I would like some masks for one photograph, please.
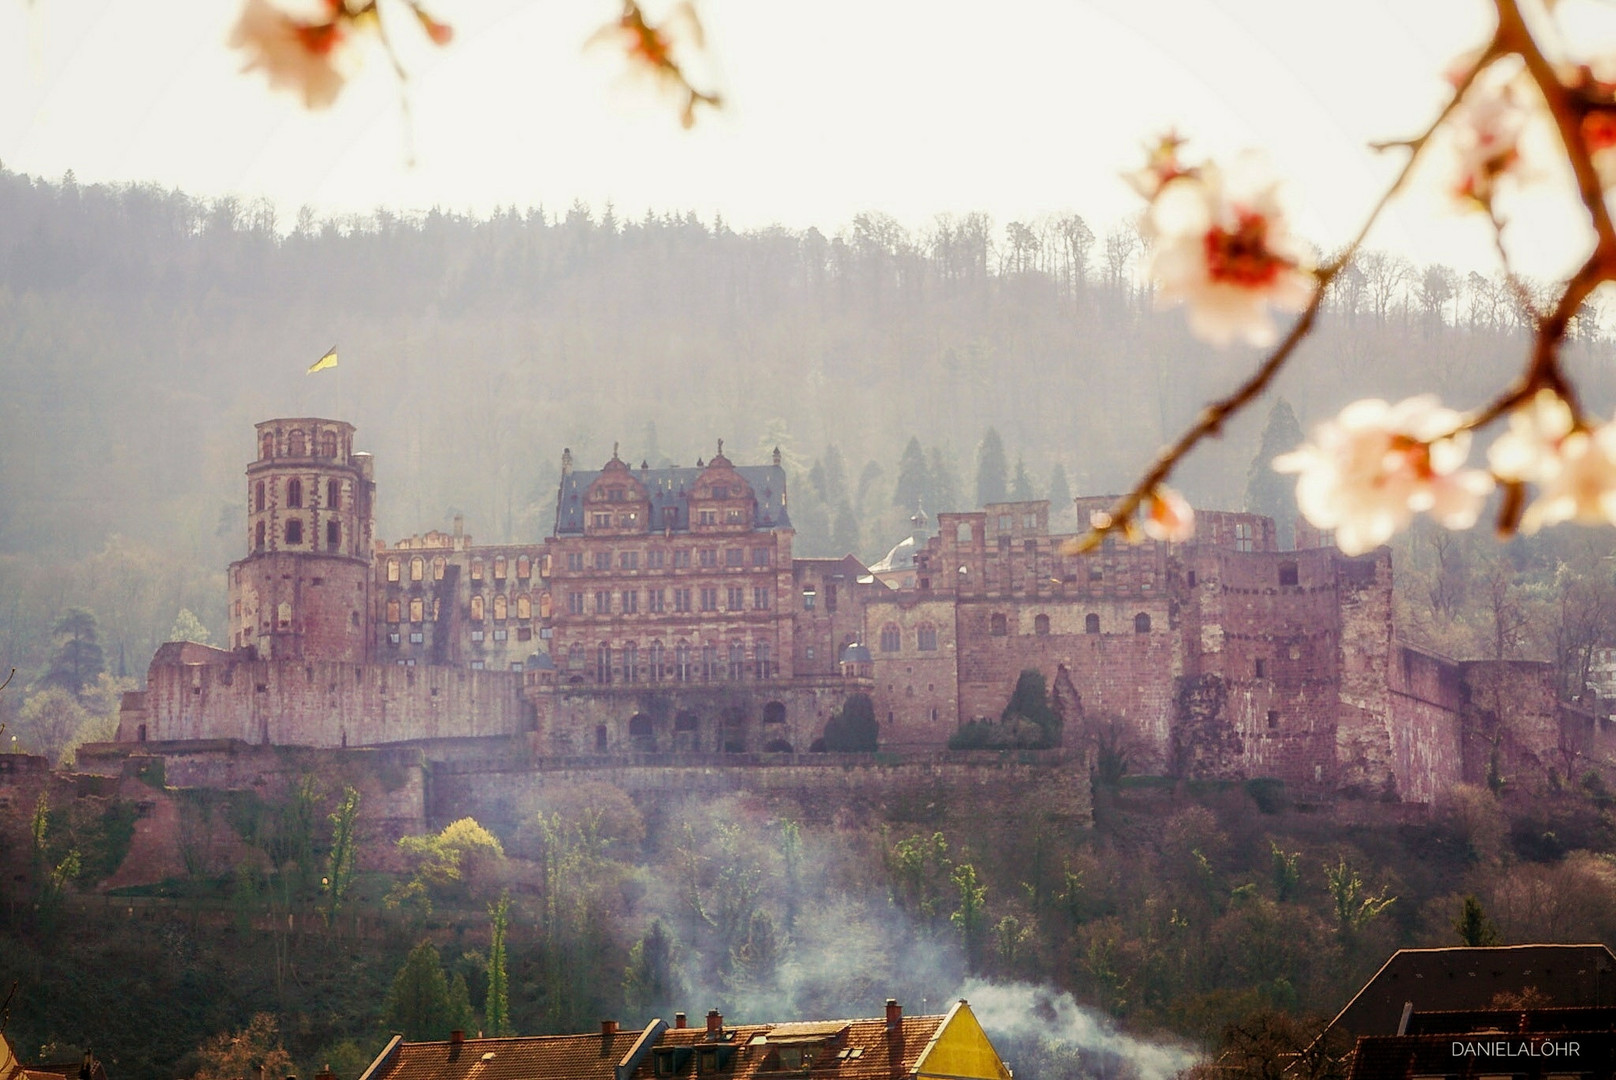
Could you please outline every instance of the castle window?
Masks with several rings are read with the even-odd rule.
[[[717,660],[717,647],[712,645],[704,645],[701,649],[701,676],[704,681],[714,681],[722,675]]]
[[[673,557],[673,565],[675,569],[688,568],[691,566],[691,553],[689,549],[674,550]]]
[[[532,613],[532,604],[529,594],[522,593],[517,596],[516,604],[517,612],[517,618],[520,620],[527,620],[531,619]]]
[[[674,528],[677,523],[677,508],[672,506],[663,508],[663,527],[668,530]]]
[[[282,601],[277,608],[277,616],[278,628],[282,630],[290,629],[292,616],[292,609],[290,603]]]
[[[663,647],[661,641],[653,641],[649,646],[647,659],[648,671],[648,677],[650,681],[661,681],[663,674],[662,666],[663,662]]]
[[[703,567],[714,567],[718,566],[717,549],[702,549],[699,553],[699,565]]]
[[[326,530],[327,549],[334,551],[340,549],[341,535],[341,527],[339,522],[335,520],[328,520]]]
[[[300,430],[293,430],[289,437],[289,457],[305,457],[306,447],[304,433]]]
[[[771,590],[767,587],[754,587],[753,592],[753,607],[758,610],[767,610],[770,606],[770,602]]]
[[[322,434],[321,441],[321,455],[328,458],[336,458],[338,453],[338,443],[336,433],[328,431]]]
[[[1266,667],[1266,661],[1262,658],[1255,659],[1255,677],[1260,679],[1265,678],[1267,674]]]
[[[471,620],[480,622],[484,619],[485,609],[485,601],[482,595],[478,594],[472,596],[470,600],[470,616]]]
[[[480,558],[472,559],[470,570],[470,576],[472,580],[477,581],[483,580],[484,574],[484,561]]]
[[[661,549],[652,549],[647,552],[646,563],[648,569],[663,569],[665,560],[665,552]]]
[[[1135,633],[1143,634],[1151,632],[1151,620],[1148,614],[1142,612],[1137,614],[1134,619],[1134,627]]]
[[[803,606],[804,610],[813,610],[815,607],[816,593],[812,586],[808,586],[802,591]]]
[[[675,661],[674,668],[675,678],[680,682],[687,682],[691,680],[692,672],[691,646],[686,642],[682,641],[675,646]]]
[[[503,627],[494,629],[493,637],[496,642],[503,642],[507,640],[508,636],[508,630]]]
[[[770,645],[766,643],[760,643],[755,646],[756,675],[757,679],[768,679],[773,677],[772,651]],[[769,710],[766,705],[764,717],[765,722],[769,722]],[[780,712],[780,722],[784,721],[784,710],[782,705]]]
[[[1008,632],[1007,617],[1003,614],[999,613],[995,613],[990,616],[990,634],[993,636],[1006,636]]]
[[[1013,527],[1013,515],[1005,514],[998,515],[998,531],[1005,534],[1010,533]]]
[[[1034,631],[1036,636],[1047,636],[1050,632],[1050,620],[1048,614],[1039,614],[1035,616],[1034,625]]]
[[[507,558],[503,555],[497,555],[494,560],[493,576],[495,580],[505,580],[507,576]]]
[[[705,509],[698,512],[698,523],[701,525],[715,525],[717,522],[717,514],[715,510]]]
[[[1188,587],[1193,588],[1197,587],[1197,576],[1196,571],[1191,570],[1187,572],[1186,581]]]
[[[700,605],[702,611],[716,611],[718,607],[718,591],[716,587],[700,588]]]
[[[395,630],[388,633],[388,641],[390,645],[397,646],[400,642],[401,638],[399,632]]]
[[[262,481],[258,481],[255,486],[255,494],[254,503],[256,512],[263,512],[266,507],[266,484]]]
[[[625,490],[620,486],[614,486],[608,488],[606,492],[607,501],[615,503],[625,501]]]
[[[882,652],[897,652],[901,650],[902,644],[901,630],[897,625],[889,623],[882,627],[879,638],[879,646]]]
[[[726,512],[726,524],[745,524],[744,511],[740,509],[728,509]]]
[[[268,459],[274,457],[274,437],[272,433],[267,432],[262,436],[261,445],[261,458]]]
[[[771,558],[771,549],[764,547],[757,547],[752,549],[751,553],[752,559],[752,564],[756,566],[766,566],[770,564]]]
[[[528,580],[531,576],[531,568],[532,564],[530,556],[523,554],[518,557],[517,562],[517,576],[519,580]]]
[[[585,598],[583,593],[579,592],[572,592],[568,594],[568,613],[574,615],[582,615],[585,611]]]
[[[1024,553],[1028,555],[1035,555],[1037,551],[1037,541],[1034,539],[1026,539],[1024,542]]]
[[[829,613],[834,613],[837,609],[837,589],[835,583],[827,583],[825,586],[825,610]]]
[[[739,586],[731,586],[726,589],[726,609],[730,611],[739,611],[744,609],[744,588]]]
[[[647,593],[647,610],[652,613],[664,613],[665,609],[665,589],[649,589]]]
[[[1275,710],[1268,710],[1266,716],[1267,727],[1272,730],[1279,728],[1279,713]]]
[[[728,662],[727,677],[733,681],[738,681],[743,678],[745,646],[740,642],[733,642],[729,644],[728,655]]]
[[[712,488],[712,497],[716,499],[726,499],[730,497],[729,489],[727,486],[719,485]]]
[[[574,644],[568,649],[567,660],[567,666],[570,671],[582,672],[584,665],[584,651],[582,645]]]
[[[292,508],[302,508],[303,502],[301,481],[297,479],[292,479],[287,482],[287,507]]]
[[[503,621],[507,619],[508,615],[508,603],[507,596],[502,593],[494,594],[493,603],[493,613],[495,621]]]
[[[470,637],[473,643],[482,643],[485,639],[485,630],[479,627],[472,630]]]
[[[539,593],[539,610],[540,618],[545,619],[551,618],[552,614],[552,601],[551,594],[547,591]],[[548,634],[548,628],[546,628],[546,634]]]
[[[424,559],[420,556],[415,556],[411,558],[409,566],[409,579],[413,582],[419,582],[423,580],[425,569],[425,564]]]
[[[618,514],[618,527],[625,529],[632,529],[637,527],[637,513],[633,512]]]
[[[1100,620],[1098,615],[1094,613],[1090,613],[1085,616],[1085,634],[1100,634]]]
[[[972,542],[972,528],[969,522],[961,522],[956,525],[956,543],[968,545]]]
[[[609,571],[611,568],[611,551],[598,551],[594,553],[594,569],[598,571]]]
[[[1293,561],[1283,561],[1278,566],[1279,582],[1280,586],[1295,586],[1299,584],[1298,564]]]
[[[1235,527],[1235,547],[1237,551],[1250,552],[1254,550],[1254,527],[1249,523],[1237,523]]]
[[[594,613],[598,615],[601,614],[609,614],[611,609],[610,592],[605,590],[600,590],[595,592],[594,597]]]
[[[621,611],[626,614],[634,614],[638,613],[639,607],[638,598],[640,593],[636,590],[624,590],[621,594]]]
[[[623,681],[627,683],[639,682],[638,657],[637,645],[629,643],[622,648],[622,661]]]
[[[620,568],[624,570],[638,570],[639,554],[637,551],[625,551],[620,553],[619,558]]]
[[[255,550],[260,551],[264,550],[266,542],[266,523],[261,521],[256,525],[255,538]]]
[[[335,480],[329,480],[327,486],[327,507],[331,509],[340,509],[341,499],[341,489],[340,482]]]
[[[436,556],[432,562],[432,580],[439,581],[443,580],[446,569],[446,559],[442,556]]]
[[[584,570],[584,558],[582,552],[575,551],[567,553],[567,570],[576,572]]]
[[[607,728],[603,725],[597,725],[595,732],[595,740],[597,753],[605,753],[608,749],[608,733]]]
[[[431,616],[433,622],[439,621],[441,617],[441,598],[434,597],[432,601]]]
[[[411,644],[420,644],[424,643],[424,632],[419,630],[412,630],[409,635],[409,640]]]
[[[413,623],[421,623],[424,618],[424,600],[418,596],[410,600],[410,621]]]
[[[300,519],[289,519],[285,527],[285,540],[288,545],[299,545],[303,543],[302,523]]]
[[[389,583],[397,583],[400,579],[400,563],[398,559],[392,557],[387,563],[386,578]]]
[[[937,627],[929,623],[921,623],[917,629],[917,648],[921,651],[935,651],[938,647]]]
[[[400,621],[401,602],[395,599],[387,601],[386,606],[386,621],[389,623],[396,623]]]
[[[673,589],[674,609],[675,613],[687,613],[691,611],[691,589]]]
[[[745,553],[743,549],[737,548],[730,548],[725,550],[725,565],[733,567],[738,567],[744,564]]]
[[[598,528],[609,528],[611,524],[611,514],[608,512],[596,512],[591,515],[592,521],[592,526]]]

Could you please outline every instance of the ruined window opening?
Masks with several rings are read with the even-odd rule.
[[[493,616],[496,621],[503,621],[507,619],[508,615],[508,600],[506,594],[500,593],[494,595],[493,602]]]
[[[255,486],[255,512],[263,512],[266,507],[266,484],[262,481],[258,481]]]
[[[597,650],[596,682],[609,685],[612,681],[612,650],[608,644],[601,644]]]
[[[470,576],[472,580],[479,581],[483,579],[484,575],[484,561],[480,558],[472,559],[470,570]]]
[[[290,519],[286,524],[285,536],[287,545],[299,545],[303,542],[302,529],[302,523],[300,519]]]
[[[340,522],[331,519],[327,524],[326,532],[327,548],[334,551],[340,549],[341,535]]]
[[[292,479],[287,482],[287,507],[292,508],[302,508],[303,503],[302,496],[302,485],[300,480]]]
[[[676,714],[674,728],[675,732],[696,732],[699,726],[698,717],[693,712],[683,711]]]
[[[340,482],[336,480],[329,480],[327,486],[327,497],[326,502],[329,509],[340,509],[341,499],[341,489]]]
[[[882,628],[879,638],[879,645],[882,652],[897,652],[901,650],[902,641],[901,630],[897,625],[888,623]]]
[[[485,601],[482,595],[478,594],[472,596],[470,600],[470,620],[479,622],[484,619],[485,609]]]
[[[507,558],[503,555],[497,555],[494,560],[494,566],[493,575],[495,580],[504,580],[507,576]]]
[[[410,616],[410,621],[417,624],[423,622],[425,612],[423,598],[416,597],[411,599],[409,608]]]
[[[516,601],[517,617],[520,620],[529,620],[532,616],[532,604],[530,596],[526,594],[519,594]]]
[[[1249,523],[1237,523],[1235,527],[1235,547],[1238,552],[1250,552],[1254,550],[1254,527]]]
[[[413,582],[418,582],[423,580],[425,569],[424,559],[418,555],[411,558],[409,566],[409,580]]]
[[[1279,582],[1280,586],[1297,586],[1299,582],[1298,564],[1293,561],[1282,561],[1278,566]]]
[[[595,747],[598,752],[605,753],[608,748],[608,733],[607,728],[603,725],[597,725],[595,732]]]
[[[972,541],[972,526],[967,522],[959,522],[956,527],[956,544],[970,544]]]
[[[654,738],[654,732],[652,720],[643,714],[637,713],[630,718],[628,727],[630,738],[637,740],[650,740]]]
[[[1255,659],[1255,678],[1265,678],[1267,674],[1266,667],[1266,661],[1262,658]]]
[[[523,554],[518,557],[517,562],[517,578],[524,580],[531,577],[531,565],[532,561],[529,555]]]
[[[773,678],[772,650],[770,644],[760,643],[755,648],[756,676],[759,680]]]
[[[305,457],[306,450],[304,433],[300,430],[293,430],[290,434],[288,444],[290,457]]]
[[[827,583],[825,587],[825,610],[829,613],[835,613],[837,609],[837,586],[833,583]]]
[[[274,436],[270,433],[266,433],[262,436],[261,445],[261,458],[268,459],[274,457]]]
[[[1193,588],[1197,587],[1197,576],[1196,571],[1191,570],[1187,572],[1186,582],[1188,587]]]
[[[998,537],[998,550],[1003,553],[1007,553],[1011,550],[1012,542],[1012,537],[1006,533]]]
[[[389,583],[397,583],[400,579],[400,561],[396,559],[389,559],[387,563],[386,578]]]
[[[1035,617],[1034,624],[1035,635],[1040,636],[1048,636],[1050,632],[1050,620],[1048,614],[1039,614]]]
[[[393,600],[388,600],[386,604],[386,621],[389,623],[396,623],[400,621],[401,602],[395,599]]]
[[[929,623],[921,623],[917,629],[917,648],[921,651],[936,651],[938,644],[937,627]]]
[[[1142,612],[1137,614],[1134,619],[1134,626],[1135,632],[1140,634],[1149,633],[1151,629],[1151,620],[1148,614]]]
[[[260,551],[264,550],[266,543],[266,523],[261,521],[256,525],[255,540],[255,550]]]
[[[1277,729],[1279,726],[1279,713],[1275,710],[1268,710],[1266,716],[1267,727],[1270,729]]]
[[[1024,553],[1028,555],[1035,555],[1037,551],[1037,541],[1034,539],[1026,539],[1024,542]]]
[[[1100,620],[1098,614],[1090,613],[1085,616],[1085,634],[1100,634]]]
[[[995,613],[990,616],[990,635],[995,636],[1007,636],[1008,632],[1008,628],[1007,617],[1001,613]]]
[[[336,433],[327,431],[321,435],[321,455],[328,458],[336,458],[338,455],[338,443]]]
[[[443,580],[446,569],[446,561],[443,556],[438,556],[433,559],[432,566],[432,577],[434,581],[439,581]]]

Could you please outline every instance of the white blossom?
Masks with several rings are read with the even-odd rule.
[[[1186,542],[1193,539],[1195,535],[1194,510],[1179,492],[1165,485],[1156,487],[1149,498],[1147,512],[1143,520],[1143,529],[1147,536],[1157,541]]]
[[[1378,399],[1361,400],[1346,407],[1336,419],[1318,426],[1311,442],[1273,461],[1276,471],[1298,474],[1297,493],[1298,507],[1309,522],[1320,529],[1334,529],[1338,547],[1349,556],[1369,551],[1409,524],[1416,512],[1428,512],[1447,528],[1468,528],[1476,519],[1492,481],[1485,471],[1462,469],[1468,453],[1469,433],[1455,431],[1462,418],[1429,395],[1410,398],[1393,405]]]
[[[1529,402],[1510,413],[1508,430],[1488,448],[1488,461],[1494,475],[1504,482],[1538,482],[1549,478],[1557,470],[1562,443],[1574,428],[1572,412],[1568,404],[1553,390],[1542,389]]]
[[[262,69],[272,87],[300,93],[307,108],[323,108],[332,104],[348,78],[345,70],[356,58],[350,37],[335,8],[326,22],[301,22],[266,0],[248,0],[229,37],[229,45],[248,53],[243,71]]]
[[[1571,432],[1560,441],[1558,452],[1541,481],[1539,497],[1527,509],[1522,519],[1522,529],[1530,534],[1543,526],[1569,521],[1587,524],[1616,523],[1616,425],[1606,424],[1593,431],[1580,429]]]
[[[1246,158],[1227,176],[1214,164],[1168,180],[1161,187],[1146,216],[1144,232],[1153,243],[1147,273],[1156,286],[1158,305],[1187,304],[1190,329],[1202,338],[1224,347],[1238,338],[1257,346],[1271,345],[1278,337],[1269,307],[1296,312],[1306,307],[1314,294],[1317,282],[1307,267],[1306,249],[1292,235],[1277,196],[1277,182],[1261,175],[1253,160]]]

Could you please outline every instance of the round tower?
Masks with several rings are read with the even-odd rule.
[[[282,418],[257,423],[257,457],[247,468],[247,556],[230,566],[230,645],[262,658],[363,662],[368,656],[370,557],[373,540],[374,479],[371,455],[352,451],[354,427],[346,422],[317,418]]]

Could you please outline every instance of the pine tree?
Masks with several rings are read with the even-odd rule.
[[[911,513],[922,503],[931,483],[927,462],[918,438],[911,437],[900,459],[892,504]]]
[[[422,940],[411,952],[395,977],[387,1002],[387,1021],[391,1028],[401,1032],[411,1041],[441,1040],[447,1038],[453,1026],[448,1022],[450,1010],[450,990],[437,949],[429,940]]]
[[[834,505],[847,498],[849,491],[845,462],[839,448],[834,444],[827,446],[822,462],[824,477],[824,499],[827,505]]]
[[[632,946],[624,979],[624,998],[629,1007],[648,1014],[680,999],[684,993],[683,982],[678,969],[675,943],[660,919],[655,919],[641,939]]]
[[[1018,455],[1010,490],[1010,498],[1015,501],[1033,501],[1038,499],[1038,495],[1022,458]]]
[[[935,518],[935,514],[963,509],[959,495],[959,482],[953,466],[944,456],[940,447],[932,446],[928,456],[928,470],[931,486],[926,498],[926,511]]]
[[[47,672],[41,681],[42,685],[62,687],[77,696],[86,685],[94,682],[105,666],[103,650],[98,642],[98,627],[95,615],[86,609],[74,607],[68,610],[55,625],[53,633],[60,641]]]
[[[1475,895],[1466,895],[1463,899],[1460,913],[1452,924],[1463,945],[1471,947],[1497,946],[1501,940],[1494,923],[1485,915],[1483,907]]]
[[[1288,402],[1282,398],[1277,400],[1270,412],[1262,434],[1259,449],[1248,470],[1245,504],[1246,511],[1272,517],[1276,523],[1279,545],[1284,550],[1294,546],[1294,524],[1299,512],[1296,504],[1294,480],[1272,470],[1272,462],[1275,457],[1294,449],[1302,443],[1303,435],[1295,414]]]
[[[996,429],[990,427],[985,434],[977,452],[976,504],[978,508],[994,503],[1007,501],[1007,481],[1008,465],[1002,441]]]
[[[845,501],[835,511],[830,538],[833,556],[838,557],[849,554],[859,554],[861,546],[861,536],[857,515],[850,504]]]
[[[1053,532],[1055,521],[1065,522],[1073,513],[1073,498],[1064,466],[1057,462],[1054,466],[1049,483],[1048,498],[1050,505],[1050,516]]]

